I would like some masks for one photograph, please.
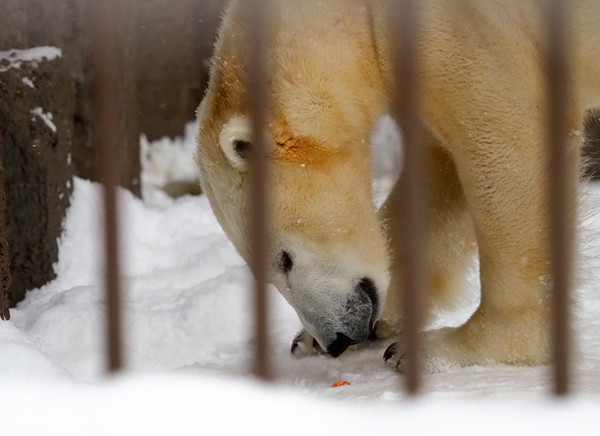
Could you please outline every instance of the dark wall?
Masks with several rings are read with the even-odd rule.
[[[8,284],[12,305],[24,297],[26,290],[40,286],[53,277],[52,265],[57,259],[57,243],[70,193],[72,175],[98,181],[92,104],[95,74],[92,52],[93,19],[90,0],[0,0],[0,51],[49,45],[61,48],[62,58],[0,73],[0,135],[4,140],[1,154],[4,160],[6,204],[5,215],[0,214],[0,285],[0,316],[8,315],[5,310]],[[184,124],[193,119],[208,76],[208,64],[224,0],[124,0],[120,3],[115,30],[119,39],[118,66],[122,140],[119,151],[125,164],[121,184],[137,195],[140,191],[139,136],[144,133],[151,139],[182,134]],[[53,115],[58,132],[52,133],[37,116],[31,117],[31,110],[38,107]],[[34,90],[23,82],[24,76],[33,80],[36,86]],[[10,275],[3,269],[3,265],[10,265]]]
[[[5,3],[0,4],[0,17],[4,16],[8,17],[4,23],[4,31],[0,40],[0,50],[23,49],[40,46],[53,46],[61,49],[69,80],[75,91],[69,115],[73,122],[71,153],[77,176],[97,181],[96,159],[91,99],[93,94],[94,69],[92,63],[91,42],[93,19],[89,0],[9,0]],[[118,67],[121,79],[119,92],[124,107],[123,113],[133,114],[122,118],[122,141],[120,145],[120,152],[127,164],[124,169],[121,184],[135,193],[139,194],[139,130],[136,117],[135,88],[132,84],[135,80],[134,73],[125,63],[134,51],[133,42],[133,32],[135,25],[130,19],[133,14],[134,2],[125,0],[119,10],[120,24],[115,31],[122,35],[119,54],[122,61]]]
[[[208,65],[221,12],[227,0],[124,0],[120,5],[118,19],[119,48],[121,85],[120,90],[123,107],[122,131],[123,143],[121,152],[128,163],[121,183],[133,192],[139,195],[139,136],[142,132],[151,140],[164,136],[182,135],[184,122],[193,120],[208,77]],[[97,181],[91,103],[94,74],[91,52],[92,18],[89,0],[3,0],[0,4],[0,50],[17,49],[47,45],[61,48],[75,86],[76,95],[74,112],[73,157],[77,175]]]
[[[222,8],[225,4],[224,0],[147,0],[137,4],[137,26],[137,89],[140,125],[140,129],[151,140],[164,136],[177,136],[183,133],[183,121],[193,120],[208,77],[208,65]]]

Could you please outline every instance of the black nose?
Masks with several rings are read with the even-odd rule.
[[[331,356],[335,358],[339,356],[351,345],[355,343],[347,336],[341,333],[336,333],[336,338],[333,343],[330,344],[327,348],[327,353]]]

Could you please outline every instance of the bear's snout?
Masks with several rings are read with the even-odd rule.
[[[379,312],[379,299],[376,286],[371,279],[364,277],[358,283],[354,289],[353,295],[348,299],[345,310],[341,318],[342,331],[335,332],[335,338],[326,348],[327,353],[333,357],[338,357],[350,346],[361,342],[367,339],[373,329],[376,318]]]

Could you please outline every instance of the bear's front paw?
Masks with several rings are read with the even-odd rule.
[[[398,327],[399,323],[398,321],[394,322],[388,321],[390,320],[380,319],[375,323],[375,326],[368,339],[385,339],[399,335],[401,331],[401,327]]]
[[[314,337],[303,328],[296,336],[293,341],[291,347],[291,353],[297,357],[301,357],[319,354],[323,354],[324,352]]]
[[[423,373],[437,373],[447,371],[455,367],[466,366],[473,364],[459,349],[451,340],[454,329],[447,328],[424,333],[422,336],[421,347],[421,358],[420,365]],[[392,344],[385,351],[383,357],[385,363],[399,373],[404,373],[406,369],[406,351],[404,338],[400,337],[399,341]]]

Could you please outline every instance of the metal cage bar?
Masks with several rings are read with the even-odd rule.
[[[259,379],[268,380],[272,378],[271,364],[269,356],[268,315],[268,302],[266,292],[268,261],[269,196],[268,183],[269,172],[267,155],[268,155],[266,130],[268,94],[267,73],[263,48],[267,42],[267,31],[269,2],[265,0],[247,0],[246,11],[248,19],[249,39],[249,47],[248,70],[246,92],[246,105],[252,127],[252,150],[250,154],[250,167],[249,171],[251,203],[251,242],[254,253],[251,266],[255,279],[254,286],[255,306],[255,354],[253,372]]]
[[[114,0],[93,1],[94,25],[95,25],[93,59],[96,70],[95,85],[94,113],[100,177],[103,182],[104,222],[104,248],[107,331],[106,335],[107,347],[107,371],[111,373],[119,370],[123,367],[120,296],[121,290],[120,273],[121,266],[120,252],[119,211],[116,192],[119,181],[120,166],[117,151],[118,144],[122,139],[120,134],[118,110],[119,106],[118,86],[119,80],[118,73],[117,38],[115,32],[115,17],[117,9]]]
[[[547,126],[549,153],[548,171],[549,175],[550,256],[551,272],[553,287],[553,335],[554,383],[553,392],[557,395],[566,395],[569,391],[570,339],[569,335],[570,315],[569,293],[572,286],[573,240],[574,234],[573,223],[569,216],[569,208],[573,203],[572,192],[569,191],[568,151],[567,136],[568,138],[569,79],[565,40],[566,36],[565,20],[566,6],[564,0],[548,0],[545,13],[548,48],[546,63],[547,75],[547,93],[548,103]]]
[[[425,154],[420,139],[419,102],[418,47],[416,34],[418,23],[418,2],[411,0],[400,0],[395,3],[392,27],[395,39],[398,43],[398,51],[396,55],[396,69],[398,100],[400,104],[399,110],[404,120],[403,129],[404,160],[402,175],[403,179],[401,195],[406,204],[403,210],[403,224],[397,239],[399,244],[394,251],[400,254],[402,264],[403,304],[401,309],[403,314],[406,363],[404,370],[406,377],[406,392],[412,395],[417,393],[420,388],[420,373],[421,347],[420,340],[422,319],[423,267],[423,257],[420,250],[425,244],[425,229],[424,225],[425,209]]]

